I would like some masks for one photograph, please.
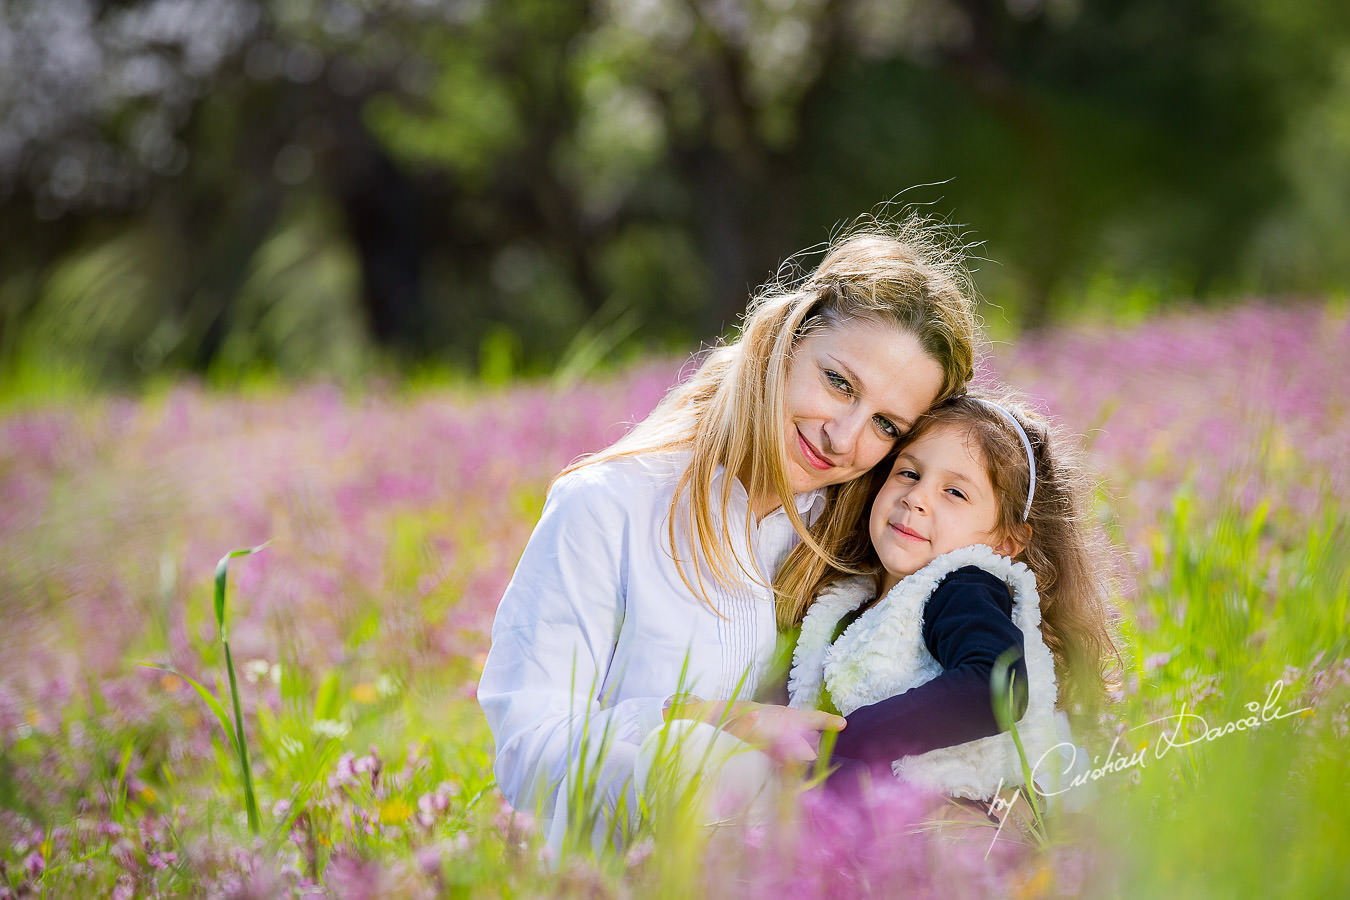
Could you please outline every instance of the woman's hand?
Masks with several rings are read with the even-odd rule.
[[[749,743],[754,744],[782,764],[807,763],[815,760],[821,731],[841,731],[848,724],[843,717],[817,710],[800,710],[783,706],[744,701],[729,703],[694,699],[672,705],[668,718],[690,718],[708,722]]]
[[[725,730],[747,742],[759,746],[781,764],[807,763],[816,760],[821,731],[839,732],[848,724],[843,717],[818,710],[800,710],[788,707],[750,702],[744,702],[733,705]]]

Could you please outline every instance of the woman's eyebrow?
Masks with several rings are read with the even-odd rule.
[[[865,386],[865,381],[843,360],[831,354],[826,354],[830,361],[855,385]],[[889,411],[881,413],[898,429],[903,432],[907,432],[913,427],[914,421]]]

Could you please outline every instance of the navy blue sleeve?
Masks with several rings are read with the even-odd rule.
[[[1015,675],[1015,713],[1019,720],[1026,710],[1026,673],[1023,636],[1011,620],[1012,596],[1003,581],[977,567],[967,566],[948,575],[926,604],[922,634],[928,650],[945,671],[925,684],[847,715],[848,724],[835,743],[832,757],[842,763],[842,771],[853,771],[859,766],[885,765],[896,759],[996,734],[1000,731],[993,709],[992,676],[994,663],[1008,648],[1016,648],[1018,657],[1011,670]]]

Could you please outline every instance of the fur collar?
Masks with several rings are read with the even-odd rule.
[[[921,685],[941,673],[941,667],[928,651],[921,636],[926,602],[946,576],[966,566],[976,566],[1002,580],[1013,594],[1012,622],[1022,631],[1029,686],[1029,708],[1017,726],[1033,766],[1042,751],[1067,735],[1067,720],[1055,714],[1056,688],[1053,659],[1040,634],[1041,612],[1034,574],[1023,564],[999,555],[986,545],[972,545],[943,554],[896,585],[889,593],[849,625],[833,644],[829,642],[843,616],[872,599],[874,588],[871,579],[857,576],[840,582],[820,594],[804,617],[789,679],[790,706],[814,709],[824,683],[843,715]],[[1009,735],[1003,734],[895,761],[896,773],[955,795],[982,798],[992,794],[1003,777],[1010,783],[1021,782],[1020,767]]]

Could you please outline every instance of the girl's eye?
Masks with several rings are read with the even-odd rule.
[[[852,394],[852,386],[845,377],[832,370],[824,369],[823,372],[827,380],[831,386],[842,393],[848,394]]]
[[[911,469],[900,469],[895,472],[897,477],[907,480],[917,481],[919,477],[917,473]]]
[[[954,488],[948,488],[947,493],[960,499],[967,499],[964,493],[958,489]]]
[[[874,421],[877,425],[878,429],[889,439],[897,439],[900,433],[898,428],[891,422],[883,416],[878,415],[874,417]]]

